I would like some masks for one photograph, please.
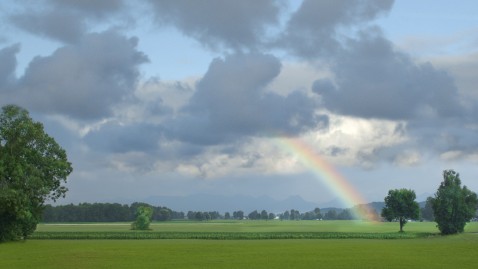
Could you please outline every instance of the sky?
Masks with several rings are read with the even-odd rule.
[[[478,134],[478,1],[388,0],[295,0],[189,1],[62,0],[0,1],[0,105],[16,104],[26,108],[34,119],[43,123],[46,131],[66,150],[74,169],[68,180],[69,193],[60,203],[138,201],[153,196],[186,196],[196,194],[267,196],[280,200],[297,195],[318,205],[342,202],[344,192],[334,190],[328,182],[302,161],[296,152],[284,150],[280,145],[286,138],[306,146],[346,180],[347,184],[366,201],[383,201],[389,189],[402,188],[413,189],[422,200],[435,192],[442,180],[443,169],[454,169],[460,173],[463,184],[477,192]]]

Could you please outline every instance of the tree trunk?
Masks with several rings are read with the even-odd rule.
[[[400,225],[400,232],[403,232],[404,220],[405,222],[404,218],[400,217],[399,219]]]

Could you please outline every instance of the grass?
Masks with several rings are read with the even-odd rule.
[[[469,223],[464,234],[449,236],[436,236],[403,240],[361,239],[311,239],[307,240],[293,239],[259,240],[201,240],[187,239],[133,240],[32,240],[0,244],[0,268],[235,268],[405,268],[475,268],[478,261],[478,223]],[[282,222],[278,221],[245,221],[243,222],[210,222],[206,223],[186,222],[154,223],[151,233],[206,234],[222,234],[233,235],[270,233],[275,234],[313,233],[320,234],[377,234],[386,233],[397,234],[398,223],[383,223],[368,225],[347,221],[328,222],[302,221],[297,222],[293,221]],[[126,223],[122,224],[40,225],[38,229],[40,233],[60,232],[94,234],[100,232],[134,234]],[[437,233],[435,223],[410,223],[405,226],[406,234]]]
[[[36,240],[3,244],[0,245],[0,268],[170,268],[347,268],[475,268],[478,261],[478,237],[474,233],[455,236],[404,240],[364,240],[356,239],[334,240],[327,239],[319,240],[175,240]]]
[[[398,231],[399,227],[398,223],[374,223],[358,221],[220,221],[202,222],[175,221],[171,222],[158,222],[151,225],[152,232],[253,232],[345,232],[368,233],[394,233]],[[43,232],[135,232],[130,230],[130,223],[94,223],[72,224],[63,224],[39,224],[36,231]],[[439,233],[434,222],[412,222],[407,224],[404,228],[405,232],[416,233]],[[478,223],[471,223],[466,226],[467,231],[473,231],[478,232]]]

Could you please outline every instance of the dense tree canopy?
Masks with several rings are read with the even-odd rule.
[[[389,221],[398,220],[400,224],[400,232],[403,232],[403,227],[406,223],[408,219],[418,219],[419,215],[419,206],[417,202],[415,202],[416,196],[414,190],[400,189],[396,189],[394,190],[389,190],[388,194],[385,198],[385,206],[382,210],[382,216]]]
[[[153,213],[153,209],[151,207],[147,206],[139,206],[136,211],[136,218],[135,222],[132,223],[132,229],[135,230],[148,230],[150,225]]]
[[[61,184],[66,183],[67,177],[72,171],[71,165],[68,161],[66,153],[56,142],[52,137],[45,133],[41,123],[33,121],[26,110],[14,105],[9,105],[2,108],[0,116],[0,241],[20,239],[25,238],[35,230],[37,224],[40,220],[44,202],[49,199],[54,200],[64,196],[68,189]]]
[[[81,203],[77,205],[70,204],[66,205],[58,205],[54,206],[50,205],[45,206],[42,219],[43,222],[126,222],[135,220],[137,208],[141,206],[147,206],[153,208],[153,213],[152,220],[157,221],[168,221],[174,219],[185,219],[185,213],[174,211],[166,207],[154,206],[144,203],[135,202],[130,205],[132,206],[115,203]]]
[[[445,170],[443,173],[443,181],[440,185],[435,195],[431,200],[434,216],[438,227],[442,234],[462,233],[467,222],[475,215],[478,203],[477,195],[465,186],[461,188],[461,181],[458,173],[452,170]]]

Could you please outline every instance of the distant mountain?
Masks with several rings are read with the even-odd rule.
[[[243,195],[228,196],[204,194],[193,194],[195,195],[183,196],[152,196],[143,201],[147,203],[158,206],[165,206],[176,211],[217,211],[221,213],[241,210],[247,214],[255,210],[264,210],[275,213],[281,213],[287,210],[294,209],[303,212],[310,211],[319,206],[315,203],[311,202],[305,200],[299,196],[290,196],[282,200],[278,200],[267,196],[262,196],[258,197]]]

